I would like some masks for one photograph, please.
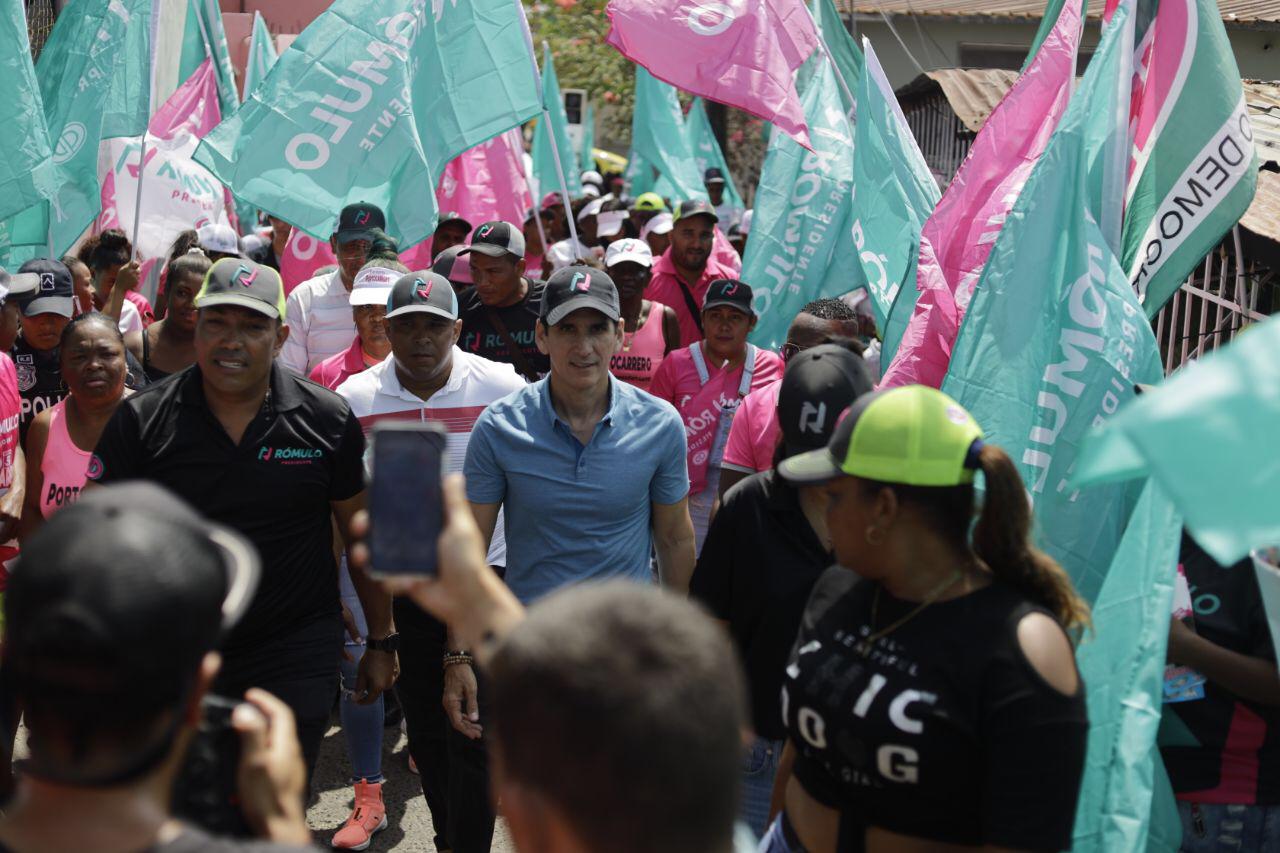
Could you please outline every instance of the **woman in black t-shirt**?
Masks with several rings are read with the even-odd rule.
[[[813,588],[785,674],[781,700],[788,738],[775,787],[775,806],[784,808],[761,849],[770,851],[889,851],[993,847],[1026,850],[1060,850],[1069,847],[1085,754],[1087,726],[1083,690],[1066,630],[1084,626],[1089,614],[1060,567],[1029,543],[1030,510],[1018,471],[1002,449],[984,445],[980,428],[960,405],[932,388],[909,386],[862,396],[851,407],[825,449],[785,460],[777,471],[794,484],[825,484],[829,501],[827,521],[839,566],[828,569]],[[981,469],[985,479],[983,512],[969,535],[974,507],[973,476]]]

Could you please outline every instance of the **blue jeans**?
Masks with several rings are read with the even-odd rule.
[[[757,737],[745,753],[741,769],[742,798],[738,816],[755,834],[757,838],[763,836],[768,824],[768,815],[774,779],[783,747],[783,742]]]
[[[1208,804],[1178,801],[1178,807],[1183,833],[1181,850],[1185,853],[1217,853],[1221,851],[1280,851],[1280,806]]]
[[[354,660],[340,660],[342,683],[342,696],[340,706],[340,719],[352,767],[353,781],[383,782],[381,766],[384,720],[384,702],[382,697],[367,705],[358,704],[353,697],[358,675],[358,664],[365,651],[364,638],[357,644],[347,635],[345,649]],[[351,612],[362,634],[367,633],[367,626],[361,606],[344,561],[340,569],[340,588],[343,602]]]

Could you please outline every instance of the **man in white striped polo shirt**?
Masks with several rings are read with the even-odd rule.
[[[349,298],[356,276],[367,260],[367,254],[373,238],[385,228],[385,216],[379,208],[369,203],[361,202],[344,207],[340,215],[337,230],[329,240],[338,260],[338,268],[331,273],[317,276],[299,284],[289,295],[286,308],[286,324],[291,330],[278,358],[281,364],[306,377],[323,360],[350,347],[356,334]]]
[[[489,404],[526,385],[510,364],[495,362],[463,351],[456,346],[461,330],[457,297],[447,279],[429,271],[419,271],[400,277],[392,287],[386,318],[392,354],[381,363],[351,377],[337,389],[367,432],[378,420],[439,420],[449,429],[444,470],[460,473],[474,423]],[[489,850],[494,823],[488,792],[487,760],[478,724],[477,687],[472,668],[451,665],[444,657],[447,647],[446,627],[405,598],[397,598],[392,609],[400,640],[401,679],[398,690],[407,723],[410,753],[421,774],[421,783],[436,830],[436,848],[462,851]],[[489,564],[504,567],[506,551],[499,522],[489,553]],[[442,693],[449,712],[444,713]]]

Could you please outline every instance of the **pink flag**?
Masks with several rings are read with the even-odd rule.
[[[523,149],[518,129],[513,129],[470,149],[448,163],[440,179],[437,190],[437,202],[441,213],[456,212],[475,226],[487,221],[502,220],[521,226],[533,203],[521,161]]]
[[[711,257],[712,261],[733,270],[735,275],[741,275],[742,260],[737,251],[730,243],[720,228],[716,227],[714,231],[714,236]]]
[[[1071,94],[1081,27],[1081,4],[1075,0],[1065,0],[1055,24],[1032,61],[986,121],[965,160],[922,230],[917,272],[918,300],[893,360],[880,383],[881,389],[919,383],[939,388],[949,365],[952,349],[975,286],[1007,216],[1065,110]]]
[[[294,227],[279,262],[279,270],[287,295],[299,284],[312,277],[316,269],[337,263],[337,259],[327,240],[320,240]]]
[[[739,0],[731,3],[700,0],[612,0],[607,8],[612,27],[606,40],[625,56],[649,70],[655,77],[690,93],[745,110],[774,124],[806,148],[810,147],[804,115],[794,83],[794,74],[820,43],[804,0]]]

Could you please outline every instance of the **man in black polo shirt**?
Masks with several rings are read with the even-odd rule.
[[[98,484],[145,478],[166,486],[211,519],[240,531],[258,548],[264,574],[251,608],[223,646],[224,665],[214,690],[223,695],[238,696],[251,686],[265,688],[292,706],[307,766],[312,768],[336,693],[343,632],[331,518],[336,518],[344,537],[351,517],[363,504],[363,436],[358,422],[341,397],[276,365],[275,358],[288,334],[282,283],[277,272],[247,260],[223,259],[213,265],[197,297],[196,364],[164,383],[126,399],[105,428],[87,473]],[[389,597],[362,576],[355,581],[369,625],[368,651],[362,659],[357,693],[368,703],[395,681],[396,661]]]
[[[470,246],[458,254],[469,256],[474,287],[463,296],[461,308],[462,335],[458,345],[464,350],[494,361],[509,363],[529,382],[536,381],[550,370],[549,358],[537,348],[534,337],[545,283],[525,275],[525,243],[521,229],[507,222],[495,221],[482,224],[472,234]]]

